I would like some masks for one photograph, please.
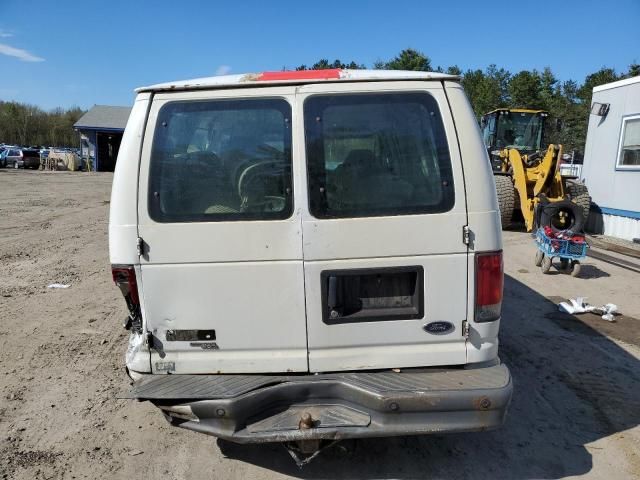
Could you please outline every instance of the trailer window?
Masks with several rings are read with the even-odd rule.
[[[164,105],[159,112],[153,143],[151,157],[148,206],[151,218],[159,222],[194,222],[285,219],[292,214],[291,152],[291,106],[283,99],[248,99],[235,100],[172,102]]]
[[[319,96],[307,98],[304,108],[307,161],[309,174],[310,208],[312,214],[318,218],[359,217],[446,212],[454,206],[454,193],[450,156],[441,116],[435,99],[427,93],[387,93]]]
[[[640,169],[640,115],[629,117],[623,119],[617,167],[621,169],[636,170]]]

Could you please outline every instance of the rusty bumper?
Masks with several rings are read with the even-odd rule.
[[[253,443],[396,436],[403,435],[486,430],[499,427],[503,422],[512,393],[512,382],[507,366],[500,364],[472,369],[409,370],[401,372],[356,372],[316,375],[148,375],[137,381],[126,397],[150,401],[162,410],[168,420],[174,425],[240,443]]]

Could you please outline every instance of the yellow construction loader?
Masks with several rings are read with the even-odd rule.
[[[537,226],[549,225],[555,230],[568,230],[579,231],[583,228],[589,213],[590,197],[586,186],[574,177],[565,177],[561,175],[562,145],[552,145],[542,148],[545,124],[548,117],[548,112],[540,110],[502,108],[494,110],[484,115],[481,120],[483,138],[488,151],[493,170],[500,208],[503,229],[511,224],[515,211],[520,210],[528,232]]]

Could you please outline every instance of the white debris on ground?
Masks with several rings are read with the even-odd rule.
[[[562,302],[558,304],[559,310],[562,312],[570,314],[595,313],[601,315],[602,319],[611,322],[615,322],[614,315],[618,313],[618,308],[616,304],[608,303],[602,306],[598,307],[586,303],[586,297],[576,297],[578,298],[568,300],[568,302]]]

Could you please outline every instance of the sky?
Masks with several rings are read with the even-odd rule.
[[[154,83],[222,74],[292,69],[301,64],[310,65],[322,58],[373,65],[376,60],[389,60],[405,48],[415,48],[429,56],[434,66],[482,69],[493,63],[513,72],[549,66],[560,80],[581,80],[604,65],[625,72],[630,63],[640,63],[640,0],[578,1],[459,0],[455,1],[405,0],[236,1],[94,0],[0,0],[0,100],[16,100],[47,108],[79,106],[86,109],[95,104],[130,105],[134,99],[133,88]]]

